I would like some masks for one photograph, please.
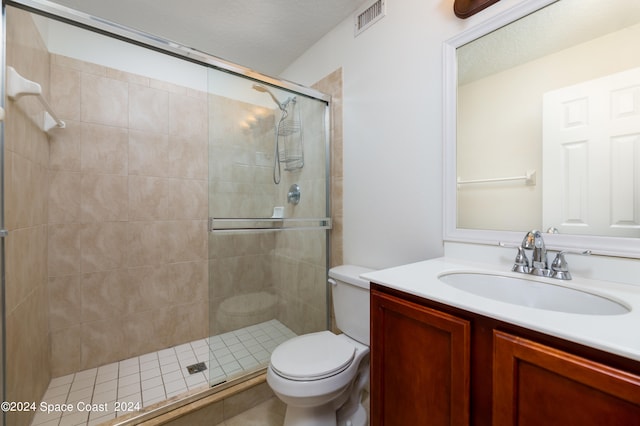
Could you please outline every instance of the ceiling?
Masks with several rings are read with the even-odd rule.
[[[179,43],[267,75],[277,76],[291,63],[339,23],[348,18],[362,5],[371,0],[147,0],[54,0],[54,2],[68,7]]]
[[[636,0],[564,0],[552,4],[511,24],[503,27],[459,48],[457,54],[459,72],[458,81],[461,85],[562,50],[631,26],[636,25],[640,22],[640,2]]]

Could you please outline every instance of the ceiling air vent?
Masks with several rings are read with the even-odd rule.
[[[362,8],[357,12],[354,18],[355,30],[355,36],[357,36],[370,27],[386,15],[386,7],[385,0],[378,0]]]

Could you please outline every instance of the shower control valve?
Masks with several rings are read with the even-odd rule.
[[[297,184],[293,184],[289,189],[289,191],[287,195],[287,199],[288,203],[295,205],[296,205],[300,202],[301,194],[300,186]]]

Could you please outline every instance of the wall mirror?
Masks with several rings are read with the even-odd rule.
[[[640,35],[640,2],[633,0],[533,0],[518,5],[444,43],[445,173],[444,179],[445,207],[444,240],[495,244],[499,241],[519,242],[528,229],[553,230],[546,239],[550,248],[590,248],[597,254],[640,257],[640,54],[636,45]]]

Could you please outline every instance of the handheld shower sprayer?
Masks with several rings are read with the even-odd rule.
[[[281,103],[269,89],[261,85],[257,84],[253,84],[252,88],[260,92],[269,94],[270,96],[273,100],[278,106],[281,111],[285,111],[285,106]]]
[[[281,116],[276,125],[275,131],[274,160],[273,180],[275,184],[279,184],[281,179],[281,161],[285,163],[285,170],[294,170],[302,167],[303,163],[303,150],[301,128],[299,116],[299,111],[295,110],[297,101],[295,96],[287,98],[284,102],[280,102],[272,92],[265,86],[258,84],[252,84],[253,89],[262,93],[267,93],[278,106],[281,111]],[[294,146],[298,148],[294,154],[291,153]]]

